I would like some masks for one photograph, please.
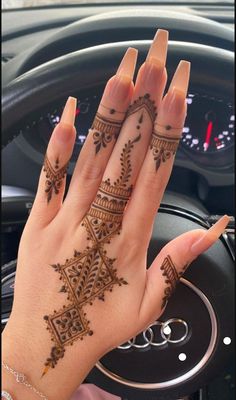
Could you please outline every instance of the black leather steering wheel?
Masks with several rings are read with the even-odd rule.
[[[126,396],[129,400],[148,399],[168,399],[182,396],[191,393],[206,382],[232,356],[233,335],[233,285],[232,278],[234,267],[232,258],[228,250],[226,242],[219,241],[216,245],[193,263],[167,307],[161,321],[173,318],[185,320],[188,325],[188,335],[181,343],[159,347],[149,346],[141,352],[137,349],[115,350],[107,355],[88,377],[90,381],[118,395]],[[146,41],[131,41],[101,45],[67,54],[33,69],[18,77],[4,88],[2,99],[2,141],[4,146],[14,138],[14,127],[20,125],[22,120],[46,105],[73,92],[76,86],[77,90],[103,85],[114,72],[127,47],[132,46],[139,50],[139,64],[144,61],[150,42]],[[234,68],[233,54],[229,51],[194,43],[170,42],[167,65],[170,77],[180,58],[192,61],[191,89],[206,90],[213,95],[221,95],[227,98],[232,98],[233,94],[232,84]],[[158,218],[158,233],[155,228],[149,250],[149,262],[163,245],[174,236],[187,230],[202,226],[207,227],[205,220],[206,211],[198,207],[194,208],[189,201],[181,202],[180,207],[172,197],[161,208]],[[187,362],[182,363],[177,359],[180,352],[187,354]],[[225,337],[231,338],[232,344],[227,347],[223,341]]]
[[[234,34],[233,30],[217,22],[191,14],[176,12],[154,8],[153,9],[135,8],[103,13],[90,17],[82,19],[68,25],[35,46],[18,55],[3,68],[2,83],[4,86],[18,76],[35,67],[55,58],[69,53],[78,50],[101,44],[135,40],[143,40],[152,39],[157,28],[167,29],[170,34],[170,40],[182,41],[192,43],[203,44],[234,51]]]

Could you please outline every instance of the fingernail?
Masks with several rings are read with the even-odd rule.
[[[125,101],[128,97],[130,92],[131,82],[129,78],[115,75],[108,82],[102,98],[101,102],[106,104],[106,103],[111,101],[114,102]]]
[[[116,74],[118,76],[126,77],[131,81],[133,80],[137,59],[138,52],[137,49],[131,48],[132,47],[128,48],[120,64]]]
[[[178,90],[177,88],[173,87],[171,91],[168,92],[163,101],[163,104],[164,112],[168,114],[179,115],[183,111],[185,104],[185,97],[182,91]]]
[[[102,100],[103,101],[107,102],[107,97],[109,97],[113,100],[120,101],[124,101],[128,98],[130,91],[131,83],[133,80],[136,64],[138,51],[133,48],[128,48],[121,62],[116,74],[108,81]]]
[[[65,105],[63,112],[61,116],[60,123],[74,126],[75,120],[75,116],[77,103],[77,99],[73,97],[69,97]]]
[[[145,62],[141,71],[140,71],[142,87],[149,92],[151,90],[153,90],[153,88],[157,87],[158,83],[160,80],[162,76],[164,69],[164,65],[158,62],[153,62],[153,58],[148,59],[150,60]]]
[[[219,219],[212,227],[207,230],[205,234],[192,245],[191,250],[191,251],[194,256],[198,256],[199,255],[205,251],[212,245],[213,245],[225,230],[230,220],[230,216],[225,215]]]
[[[182,92],[184,97],[186,97],[188,89],[190,73],[191,63],[187,61],[183,60],[181,60],[177,68],[173,77],[169,88],[169,92],[171,92],[173,88]]]
[[[151,46],[147,55],[146,61],[148,61],[152,60],[152,63],[156,63],[164,68],[164,66],[166,62],[167,51],[168,41],[168,35],[169,37],[168,31],[160,29],[158,29],[154,38]]]

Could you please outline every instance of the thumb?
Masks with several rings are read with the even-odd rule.
[[[140,316],[141,324],[145,325],[145,326],[152,322],[162,314],[170,296],[172,295],[180,278],[192,261],[216,242],[216,241],[224,231],[230,219],[226,214],[216,222],[211,228],[206,231],[205,229],[198,229],[182,234],[167,244],[157,256],[147,272],[147,276],[146,289],[140,309]]]

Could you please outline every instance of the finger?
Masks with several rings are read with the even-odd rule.
[[[140,310],[140,319],[144,324],[148,324],[152,322],[162,314],[167,304],[168,300],[174,291],[180,278],[192,261],[216,242],[216,241],[224,231],[230,219],[226,214],[210,228],[207,231],[203,229],[194,230],[181,235],[167,244],[158,255],[147,272],[147,277],[146,288]]]
[[[116,74],[108,81],[93,123],[79,157],[75,168],[67,196],[63,206],[66,212],[76,213],[79,221],[87,210],[96,194],[109,158],[118,136],[129,105],[132,97],[134,87],[133,80],[137,57],[137,49],[129,48],[125,54]]]
[[[161,100],[166,82],[166,72],[165,67],[168,39],[168,32],[163,30],[158,30],[150,49],[145,62],[141,67],[138,74],[131,105],[128,110],[126,118],[121,130],[119,138],[109,160],[104,174],[103,181],[120,188],[127,189],[130,193],[130,188],[134,183],[146,153],[157,112],[157,107]]]
[[[38,188],[36,196],[30,215],[31,219],[37,217],[38,223],[46,224],[54,218],[62,204],[65,188],[67,165],[72,154],[75,141],[76,133],[74,125],[77,100],[70,96],[67,101],[61,117],[60,123],[55,128],[51,136],[46,153],[43,167],[40,175]]]
[[[175,73],[168,92],[162,100],[154,127],[149,149],[147,153],[133,191],[132,197],[127,208],[123,223],[127,225],[132,232],[138,234],[142,229],[143,237],[143,246],[147,247],[150,238],[153,222],[158,208],[162,198],[172,170],[174,159],[182,132],[184,122],[186,115],[186,96],[188,87],[190,71],[190,63],[185,61],[181,61]]]
[[[147,60],[141,68],[138,75],[133,98],[131,105],[128,110],[126,118],[121,130],[119,138],[108,162],[101,184],[94,200],[87,214],[91,218],[93,222],[104,221],[101,223],[107,241],[120,228],[122,221],[125,208],[131,194],[132,187],[144,158],[150,138],[156,114],[156,105],[160,100],[166,82],[165,63],[166,58],[168,33],[165,31],[158,31],[147,57]],[[85,217],[85,223],[88,227],[90,223]]]

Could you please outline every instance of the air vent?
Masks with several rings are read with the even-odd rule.
[[[14,56],[15,55],[2,55],[1,59],[4,64],[11,60]]]

